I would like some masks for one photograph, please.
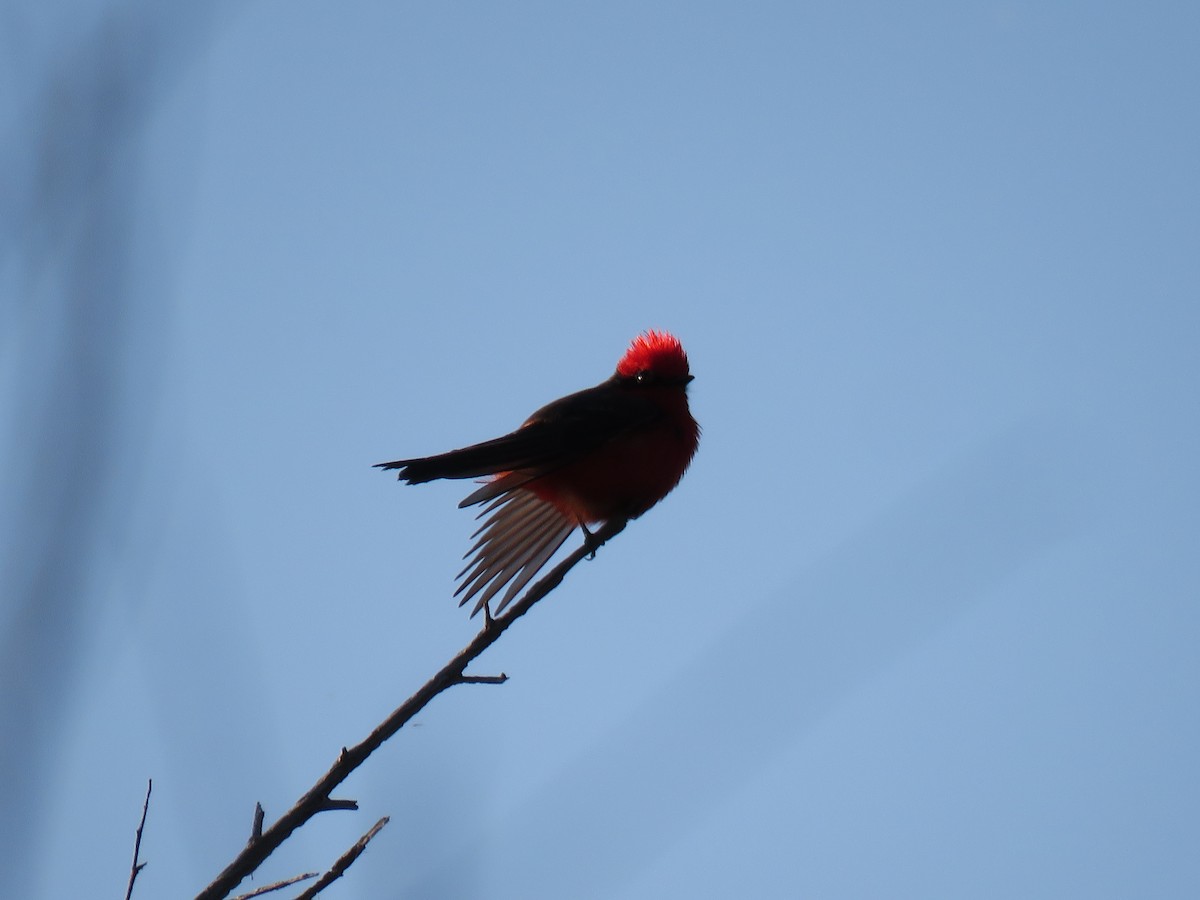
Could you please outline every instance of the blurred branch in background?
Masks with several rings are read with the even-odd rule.
[[[7,9],[2,24],[8,86],[0,110],[6,136],[0,167],[0,342],[6,379],[0,399],[0,448],[6,473],[0,489],[0,771],[13,774],[0,815],[0,865],[18,882],[5,885],[12,896],[27,896],[30,857],[36,858],[45,803],[64,730],[97,617],[96,580],[112,564],[130,513],[128,499],[150,425],[167,300],[156,288],[160,255],[147,248],[137,217],[137,201],[145,202],[139,162],[144,129],[156,103],[206,39],[216,6],[108,5],[25,5]]]

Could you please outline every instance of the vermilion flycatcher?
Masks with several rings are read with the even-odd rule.
[[[587,525],[638,517],[664,498],[681,480],[698,446],[700,427],[689,412],[686,387],[691,380],[687,357],[679,341],[667,332],[650,330],[636,338],[620,360],[613,376],[596,386],[559,399],[533,413],[516,431],[498,438],[439,455],[377,464],[382,469],[399,469],[399,478],[412,485],[433,480],[493,477],[459,503],[460,507],[486,503],[480,515],[489,517],[471,537],[479,539],[465,556],[472,558],[458,576],[462,581],[454,595],[463,594],[460,606],[479,594],[472,616],[484,608],[496,593],[508,586],[495,612],[499,614],[579,526],[590,537]]]

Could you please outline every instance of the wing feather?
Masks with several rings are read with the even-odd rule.
[[[467,590],[469,596],[490,580],[502,576],[522,555],[527,553],[529,546],[536,545],[543,534],[557,525],[562,518],[552,507],[530,510],[527,518],[518,524],[510,531],[498,530],[482,543],[476,555],[468,565],[471,571],[454,595]]]
[[[478,613],[501,589],[508,589],[495,613],[501,612],[524,585],[528,583],[562,545],[579,524],[552,504],[543,500],[531,492],[518,487],[506,493],[485,508],[488,518],[477,532],[478,539],[466,555],[471,558],[458,576],[461,582],[454,595],[461,595],[460,606],[477,597],[472,614]]]
[[[545,532],[538,544],[536,553],[530,547],[531,555],[521,561],[519,568],[508,567],[503,578],[493,581],[476,604],[473,613],[478,612],[504,585],[509,579],[513,579],[500,603],[496,609],[495,614],[501,613],[526,583],[534,577],[537,573],[569,537],[575,526],[560,522],[556,527]]]
[[[521,571],[510,584],[496,611],[500,613],[537,573],[569,537],[573,530],[574,526],[564,528],[560,526],[559,532],[546,537],[541,550],[524,564]]]

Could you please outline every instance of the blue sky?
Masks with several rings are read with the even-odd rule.
[[[3,254],[0,258],[0,618],[2,763],[14,797],[0,815],[4,866],[21,897],[119,896],[148,776],[155,779],[136,897],[191,896],[245,842],[256,800],[272,819],[473,636],[476,626],[449,598],[473,524],[458,483],[403,487],[371,463],[448,449],[508,431],[544,402],[607,378],[631,337],[650,326],[678,333],[692,358],[692,408],[705,430],[695,465],[674,494],[584,565],[482,658],[476,671],[510,675],[504,687],[461,687],[440,698],[342,787],[363,811],[320,816],[262,869],[257,884],[328,864],[384,814],[392,820],[330,898],[715,897],[1185,897],[1198,893],[1200,481],[1200,219],[1199,10],[1187,3],[328,4],[267,2],[178,13],[95,2],[24,8],[5,23]]]

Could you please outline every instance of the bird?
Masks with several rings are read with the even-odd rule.
[[[497,438],[436,455],[378,463],[375,468],[398,471],[399,480],[414,485],[440,479],[487,478],[458,504],[460,508],[483,505],[477,518],[487,518],[471,537],[475,542],[463,557],[469,561],[456,577],[460,607],[475,598],[472,618],[483,609],[488,620],[494,615],[488,603],[504,590],[494,614],[498,615],[579,527],[588,545],[594,540],[589,526],[640,517],[673,490],[687,471],[698,447],[701,430],[690,411],[687,391],[693,376],[681,342],[669,332],[651,329],[636,336],[620,359],[612,376],[595,386],[557,399],[532,413],[517,430]]]

